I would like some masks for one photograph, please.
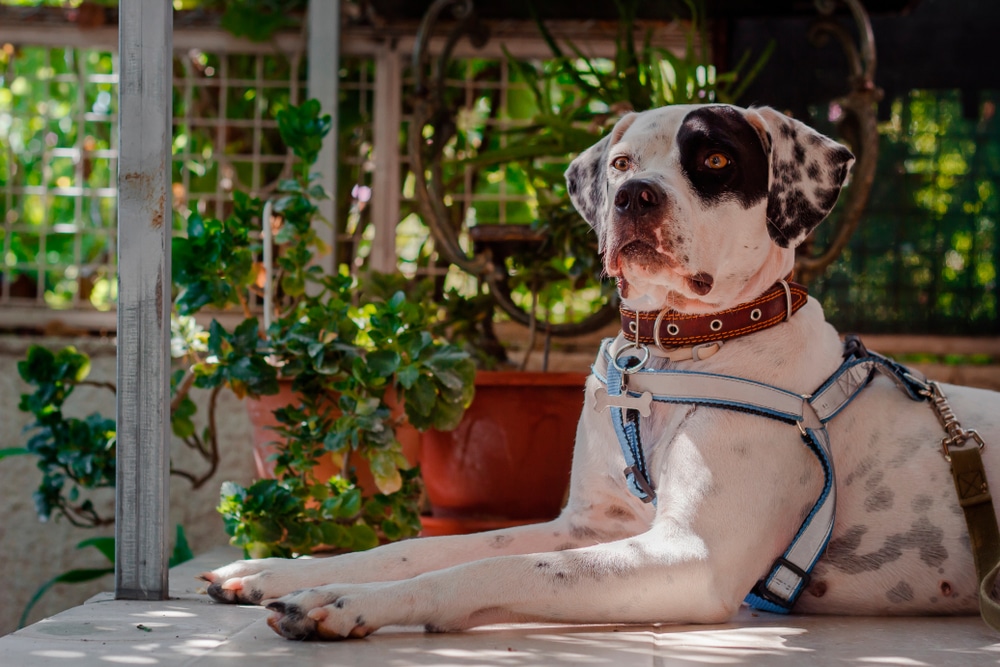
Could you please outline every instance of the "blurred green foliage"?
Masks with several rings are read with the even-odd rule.
[[[965,117],[959,91],[915,91],[891,102],[891,118],[880,126],[881,139],[878,169],[866,214],[847,249],[813,288],[825,307],[828,318],[842,330],[878,333],[912,333],[954,335],[996,335],[999,330],[997,275],[1000,259],[1000,119],[996,115],[1000,92],[984,93],[973,119]]]
[[[527,307],[532,285],[545,284],[538,297],[540,317],[560,322],[577,318],[606,297],[608,288],[592,278],[598,271],[589,230],[566,204],[560,175],[573,152],[600,133],[615,113],[607,93],[616,85],[626,92],[639,84],[652,93],[649,102],[732,99],[743,80],[696,65],[701,33],[692,31],[686,55],[656,54],[644,44],[634,45],[649,65],[632,82],[619,62],[582,59],[570,51],[547,63],[481,59],[454,61],[448,79],[473,83],[472,103],[458,84],[450,92],[459,131],[444,153],[456,225],[503,223],[532,225],[546,232],[545,248],[507,259],[516,298]],[[813,287],[837,326],[858,331],[885,332],[995,334],[998,328],[997,278],[1000,212],[1000,131],[995,113],[999,94],[984,93],[977,120],[965,119],[957,91],[917,91],[893,102],[891,120],[883,124],[880,161],[868,211],[848,250]],[[0,46],[0,146],[0,197],[2,274],[14,295],[33,296],[40,290],[49,306],[111,308],[115,298],[114,234],[115,220],[113,136],[117,99],[112,54],[98,50]],[[264,87],[233,86],[222,99],[217,83],[224,70],[229,79],[253,81],[259,67],[255,55],[190,52],[175,60],[175,75],[203,84],[174,96],[175,229],[182,234],[192,209],[225,221],[232,211],[229,191],[274,183],[284,169],[279,160],[255,166],[243,156],[253,153],[255,139],[262,154],[282,156],[285,146],[276,128],[277,115],[290,104],[290,88],[280,83],[305,75],[282,56],[262,59]],[[370,59],[345,57],[341,64],[337,221],[344,242],[338,248],[338,262],[355,266],[371,247],[370,217],[372,88],[374,65]],[[399,230],[400,266],[409,276],[433,263],[432,243],[411,202],[412,181],[403,168],[404,196]],[[255,138],[253,128],[231,124],[220,147],[215,127],[198,119],[247,119],[259,114],[265,127]],[[446,286],[473,296],[477,289],[452,274]],[[11,193],[6,187],[48,187],[48,194]],[[813,123],[835,134],[824,107]],[[91,79],[81,92],[72,80],[77,74]],[[498,82],[510,79],[502,108]],[[203,1],[184,0],[175,7],[207,6]],[[71,153],[77,146],[85,149],[79,165]],[[745,62],[741,65],[749,75],[760,64]],[[539,159],[535,142],[552,154]],[[85,188],[83,197],[71,196],[69,188]],[[6,4],[65,4],[6,0]]]

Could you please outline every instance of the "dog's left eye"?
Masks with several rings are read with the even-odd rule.
[[[629,158],[624,156],[616,157],[612,163],[613,168],[619,171],[626,171],[631,167],[631,162]]]
[[[710,169],[721,169],[731,165],[731,160],[726,155],[717,152],[709,155],[706,159],[704,165]]]

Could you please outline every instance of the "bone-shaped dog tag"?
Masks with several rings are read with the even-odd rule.
[[[598,388],[595,394],[596,403],[595,410],[600,412],[610,407],[617,407],[625,409],[637,409],[643,417],[648,417],[651,411],[652,395],[649,391],[643,392],[640,396],[636,397],[631,396],[626,393],[618,396],[610,396],[604,388]]]

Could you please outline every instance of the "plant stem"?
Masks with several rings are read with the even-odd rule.
[[[76,383],[79,386],[90,386],[109,389],[112,393],[116,393],[116,385],[111,382],[107,382],[87,380],[82,380]]]
[[[189,367],[181,381],[178,385],[175,395],[171,401],[170,406],[170,410],[171,414],[175,412],[181,403],[188,395],[191,387],[195,378],[193,367]]]

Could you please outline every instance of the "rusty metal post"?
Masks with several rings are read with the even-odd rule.
[[[119,4],[119,85],[118,242],[117,453],[115,595],[116,599],[161,600],[168,596],[168,538],[170,426],[169,403],[171,272],[170,268],[171,210],[172,65],[172,0],[131,0]]]

